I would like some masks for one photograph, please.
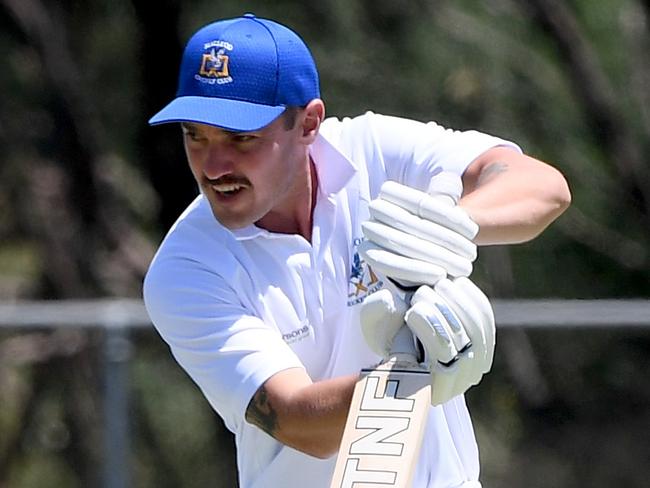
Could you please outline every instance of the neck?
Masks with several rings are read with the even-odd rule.
[[[256,223],[257,226],[272,232],[286,234],[299,234],[309,242],[311,242],[313,219],[313,215],[317,199],[318,185],[318,179],[317,174],[313,160],[309,156],[308,163],[308,168],[305,172],[305,177],[296,180],[301,182],[299,187],[295,188],[294,197],[291,202],[287,202],[286,208],[272,210]]]

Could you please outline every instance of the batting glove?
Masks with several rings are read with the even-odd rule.
[[[392,181],[387,181],[382,185],[379,197],[369,204],[371,219],[361,225],[365,238],[358,250],[365,261],[376,271],[405,285],[434,284],[448,274],[452,276],[469,276],[472,271],[472,263],[477,257],[476,245],[472,241],[478,231],[478,226],[463,209],[456,205],[462,191],[462,184],[459,176],[445,171],[432,178],[428,194]]]
[[[372,351],[383,358],[389,357],[394,337],[404,324],[404,319],[408,306],[402,295],[387,288],[384,288],[365,298],[360,311],[360,322],[363,335],[366,342]]]
[[[415,293],[411,299],[411,306],[405,315],[407,325],[423,346],[425,353],[425,360],[428,364],[431,372],[431,405],[441,404],[458,395],[465,393],[470,387],[479,383],[485,373],[490,371],[493,359],[495,344],[495,322],[492,308],[488,299],[469,279],[462,277],[452,280],[443,278],[434,287],[422,286]]]

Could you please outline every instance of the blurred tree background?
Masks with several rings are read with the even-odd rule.
[[[192,32],[209,21],[254,12],[292,26],[307,40],[319,65],[323,94],[330,116],[353,116],[368,110],[441,123],[459,129],[477,129],[518,142],[527,153],[558,166],[567,176],[575,199],[571,209],[537,240],[520,246],[481,248],[475,279],[492,298],[647,298],[650,294],[650,168],[647,161],[650,148],[650,3],[646,0],[362,0],[278,1],[0,0],[0,147],[0,300],[139,297],[142,277],[162,235],[197,192],[184,160],[178,127],[147,127],[147,119],[173,97],[182,47]],[[482,451],[482,478],[486,487],[645,487],[650,476],[650,359],[649,331],[612,330],[502,330],[493,372],[468,395]],[[0,331],[0,487],[84,487],[101,485],[101,333],[35,330],[27,332]],[[236,486],[232,439],[153,331],[135,333],[131,372],[132,486],[183,487]]]

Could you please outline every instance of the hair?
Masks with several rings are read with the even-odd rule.
[[[304,107],[292,106],[288,106],[282,115],[283,122],[283,126],[285,130],[290,130],[294,128],[298,114]]]

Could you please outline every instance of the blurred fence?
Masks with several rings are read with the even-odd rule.
[[[15,331],[49,328],[93,328],[103,330],[103,363],[104,451],[103,487],[108,488],[124,488],[131,485],[130,446],[128,392],[129,379],[128,366],[133,346],[128,333],[134,329],[147,329],[152,327],[142,302],[134,299],[79,300],[0,303],[0,330]],[[650,300],[493,300],[498,328],[561,328],[565,329],[588,328],[650,328]]]

